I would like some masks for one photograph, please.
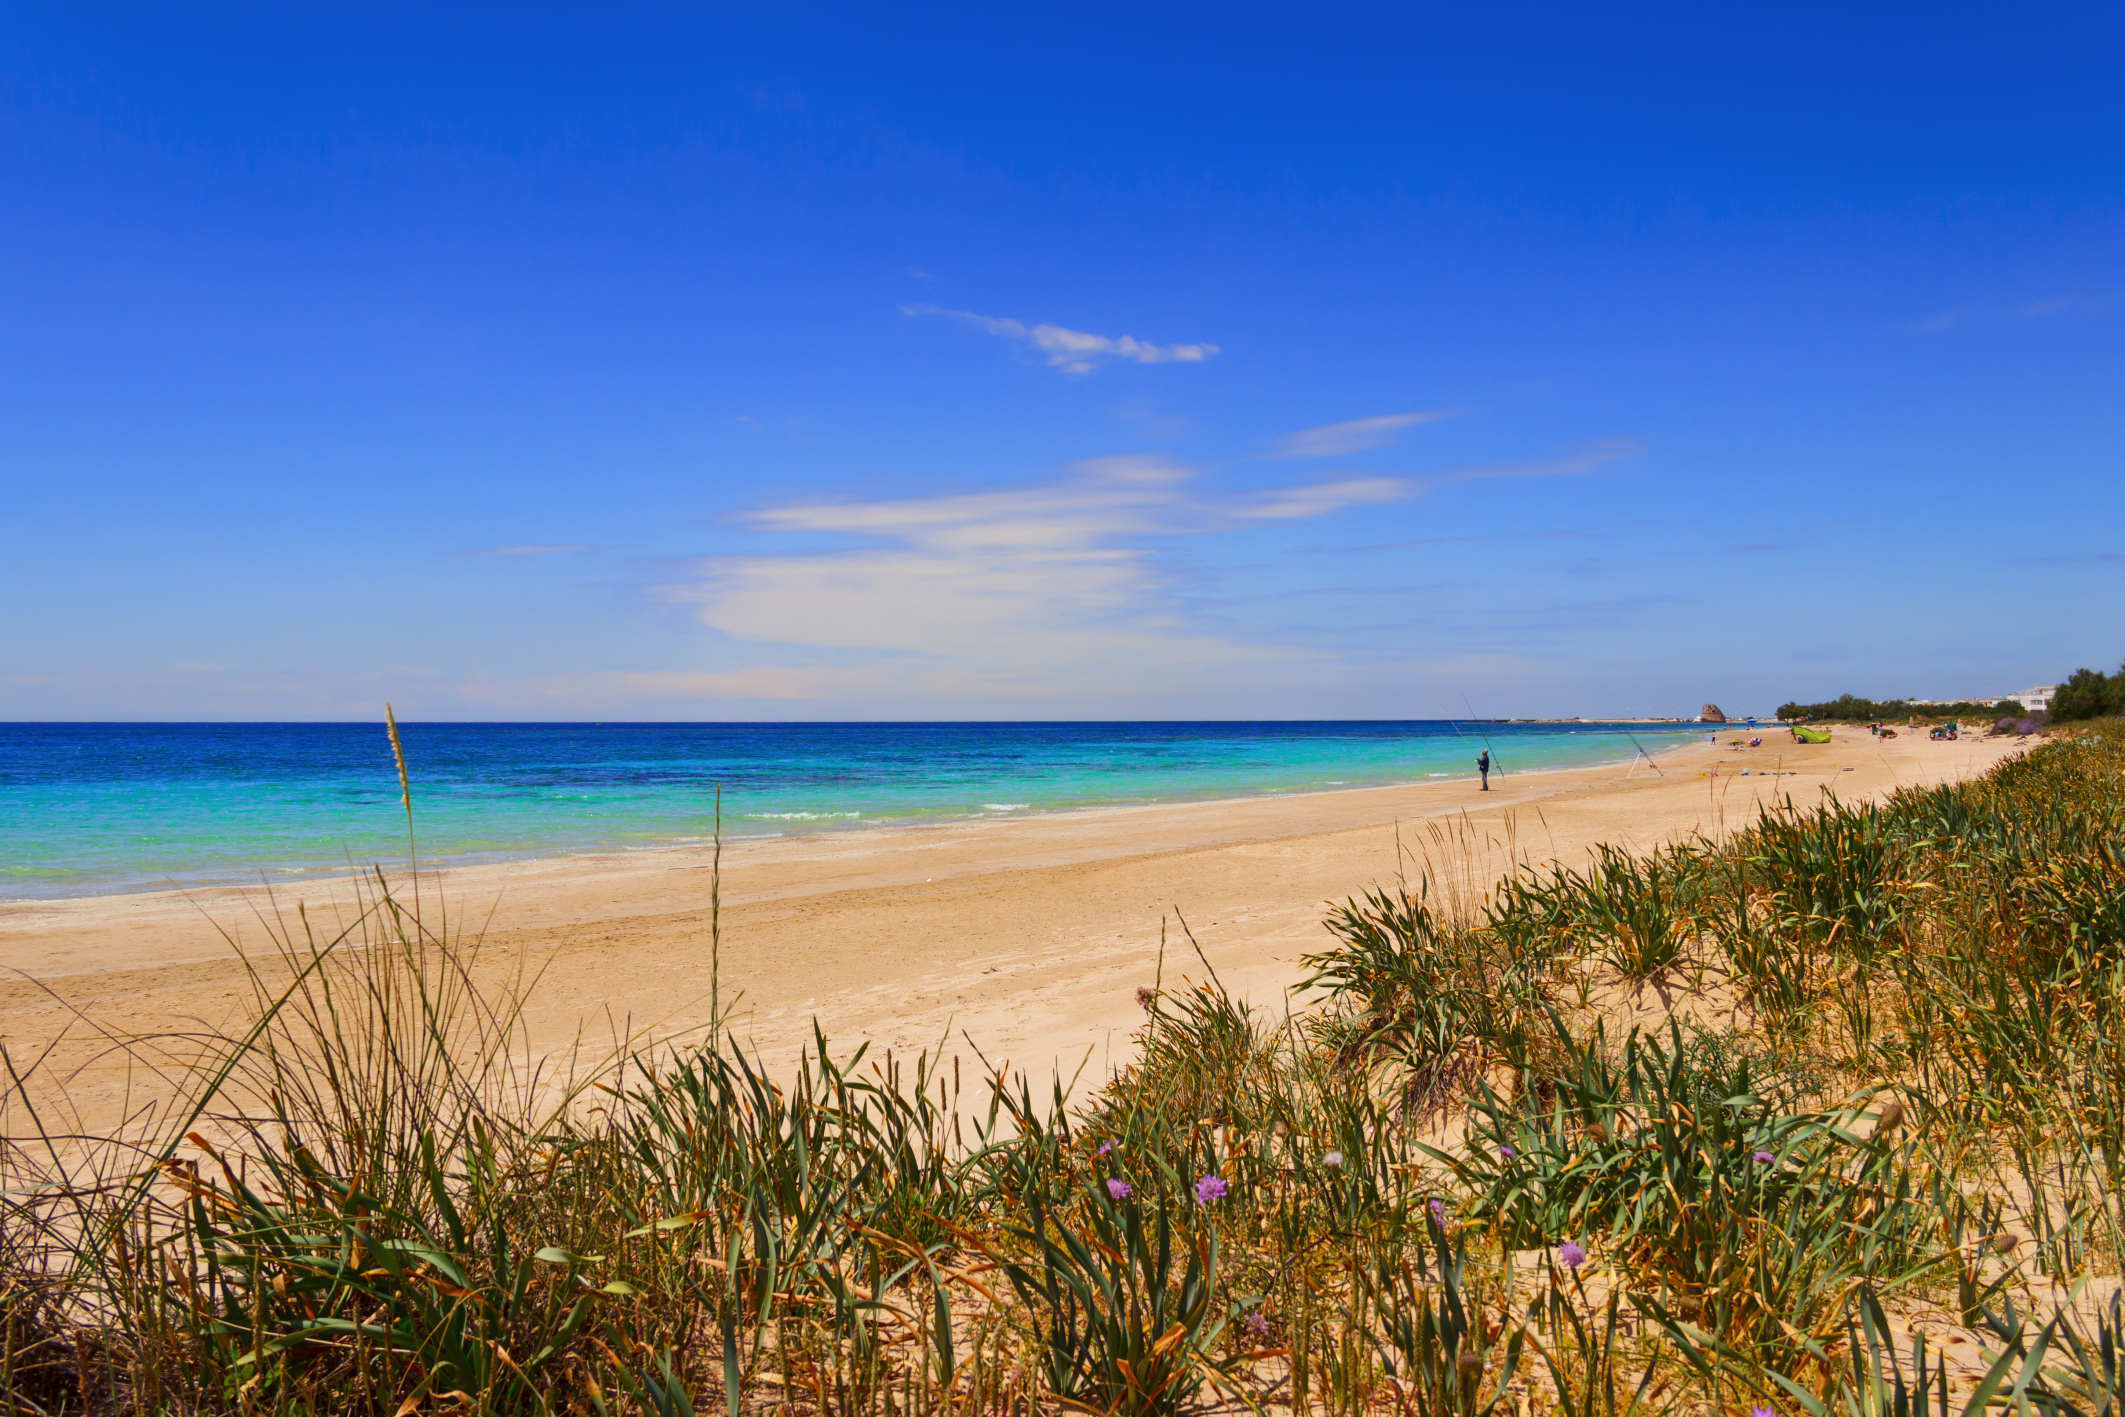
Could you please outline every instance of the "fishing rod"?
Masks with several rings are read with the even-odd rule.
[[[1486,755],[1493,755],[1491,771],[1497,773],[1502,780],[1503,774],[1502,769],[1495,764],[1494,753],[1483,720],[1478,719],[1474,712],[1473,707],[1468,695],[1463,691],[1464,704],[1469,710],[1471,721],[1476,721],[1483,736]]]
[[[1633,734],[1626,731],[1626,735],[1649,764],[1654,767],[1656,773],[1664,777],[1664,773],[1654,759],[1643,747]]]
[[[1463,730],[1459,720],[1451,720],[1456,730],[1458,736],[1465,746],[1467,740],[1467,736]]]

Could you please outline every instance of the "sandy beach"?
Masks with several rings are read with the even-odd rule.
[[[1832,791],[1848,802],[1975,775],[2018,749],[2013,739],[1879,742],[1862,730],[1839,729],[1831,745],[1799,746],[1777,731],[1752,750],[1699,740],[1637,765],[1497,776],[1486,794],[1471,780],[1244,800],[1116,808],[923,828],[836,832],[727,845],[722,861],[722,996],[738,995],[737,1025],[770,1058],[807,1043],[814,1018],[838,1046],[864,1040],[901,1050],[967,1042],[1038,1077],[1121,1063],[1140,1012],[1134,991],[1158,978],[1163,926],[1167,982],[1203,971],[1178,929],[1182,918],[1227,986],[1275,1013],[1304,972],[1300,957],[1320,943],[1326,905],[1428,868],[1439,890],[1477,894],[1517,861],[1576,860],[1597,841],[1643,846],[1741,825],[1775,797],[1810,806]],[[440,895],[458,923],[485,931],[480,967],[498,981],[520,965],[543,970],[526,1012],[533,1050],[603,1049],[628,1030],[674,1034],[706,1020],[710,979],[710,851],[690,848],[497,864],[422,875],[429,910]],[[218,1028],[232,1022],[248,992],[233,948],[265,949],[267,912],[293,922],[298,901],[316,922],[346,912],[354,893],[344,877],[280,889],[138,894],[0,906],[0,1041],[20,1060],[66,1037],[52,1063],[80,1069],[75,1100],[117,1099],[119,1065],[91,1040]]]

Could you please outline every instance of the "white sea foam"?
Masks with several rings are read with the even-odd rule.
[[[743,814],[749,819],[784,820],[856,819],[862,817],[860,812],[785,812],[781,813],[751,813]]]
[[[984,810],[995,811],[1009,811],[1026,809],[1031,804],[1025,803],[984,803]]]

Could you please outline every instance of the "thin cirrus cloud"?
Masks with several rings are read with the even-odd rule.
[[[1634,456],[1644,448],[1638,438],[1616,437],[1588,442],[1566,456],[1539,463],[1509,462],[1470,465],[1426,478],[1427,486],[1502,478],[1537,477],[1573,477],[1587,475],[1612,462]]]
[[[803,502],[764,507],[742,519],[752,532],[795,541],[793,550],[720,556],[699,562],[691,579],[658,588],[657,595],[743,646],[736,657],[798,661],[667,676],[630,685],[637,691],[678,696],[848,699],[915,692],[1099,700],[1209,679],[1230,686],[1285,684],[1292,673],[1323,671],[1335,657],[1321,648],[1238,639],[1191,613],[1153,539],[1212,536],[1275,523],[1289,524],[1416,497],[1440,485],[1474,478],[1584,473],[1629,449],[1612,442],[1548,464],[1502,464],[1451,470],[1420,479],[1363,474],[1245,493],[1214,493],[1197,487],[1195,469],[1162,457],[1135,455],[1081,461],[1051,480],[991,490],[879,500]]]
[[[1288,520],[1326,515],[1351,506],[1400,500],[1420,489],[1422,484],[1410,479],[1366,475],[1261,494],[1228,508],[1229,515],[1245,521]]]
[[[1394,479],[1409,496],[1460,483],[1505,478],[1575,477],[1589,475],[1609,463],[1630,457],[1642,450],[1642,444],[1634,438],[1618,437],[1587,443],[1566,456],[1539,463],[1507,462],[1468,465],[1433,473],[1417,479]],[[1297,554],[1350,554],[1501,541],[1541,539],[1586,539],[1586,532],[1558,531],[1495,537],[1455,537],[1431,538],[1346,547],[1292,547]]]
[[[2028,301],[2017,306],[2014,313],[2021,319],[2042,319],[2071,313],[2086,315],[2101,313],[2115,308],[2125,301],[2125,292],[2112,292],[2107,294],[2092,296],[2085,295],[2060,297]]]
[[[1278,439],[1266,456],[1281,459],[1335,456],[1382,447],[1396,442],[1405,429],[1451,417],[1450,410],[1435,410],[1368,417],[1325,425],[1290,434]]]
[[[691,606],[701,622],[736,639],[816,655],[857,653],[862,662],[755,670],[742,681],[778,691],[837,697],[865,678],[898,689],[940,678],[1000,695],[1109,692],[1119,683],[1148,683],[1201,672],[1284,667],[1319,657],[1316,651],[1244,643],[1200,628],[1176,608],[1168,577],[1144,539],[1155,536],[1206,535],[1269,522],[1325,516],[1346,508],[1411,496],[1414,483],[1368,476],[1239,495],[1208,496],[1193,489],[1194,469],[1156,456],[1123,456],[1081,461],[1054,480],[995,490],[887,500],[801,503],[763,508],[745,518],[756,532],[844,542],[822,549],[714,558],[701,564],[697,580],[662,588],[661,599]]]
[[[1965,311],[1958,309],[1944,312],[1912,323],[1907,327],[1911,332],[1923,334],[1942,334],[1958,328],[1966,322],[1967,316]]]
[[[1087,374],[1109,359],[1146,364],[1203,362],[1220,352],[1218,346],[1206,343],[1160,345],[1138,340],[1130,335],[1110,336],[1081,332],[1047,322],[1029,326],[1015,319],[985,316],[977,313],[921,304],[902,304],[899,309],[907,316],[937,316],[964,322],[993,335],[1027,344],[1045,356],[1049,366],[1069,374]]]
[[[2006,317],[2021,321],[2044,320],[2066,315],[2097,315],[2125,303],[2125,291],[2099,296],[2075,295],[2026,300],[2009,306],[1958,307],[1912,323],[1906,327],[1912,332],[1933,335],[1943,334],[1968,326],[1993,326]]]

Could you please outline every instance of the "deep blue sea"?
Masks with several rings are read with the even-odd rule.
[[[1655,753],[1700,730],[1687,726],[1418,722],[779,724],[402,724],[422,859],[431,864],[459,864],[575,852],[629,850],[705,840],[712,833],[715,787],[721,785],[726,838],[1004,816],[1114,804],[1252,797],[1468,776],[1486,739],[1504,773],[1626,761],[1636,753],[1631,735]],[[395,768],[383,725],[373,724],[0,724],[0,899],[58,898],[191,885],[285,879],[375,862],[404,864],[407,842]]]

